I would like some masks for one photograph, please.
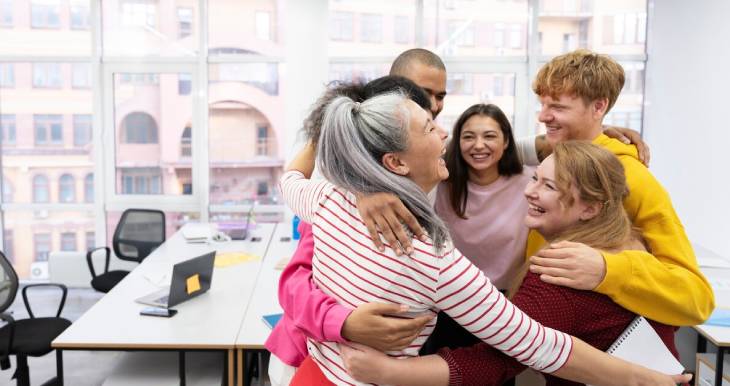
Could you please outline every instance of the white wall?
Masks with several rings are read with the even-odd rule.
[[[730,127],[728,117],[730,109],[730,24],[726,21],[730,13],[730,2],[726,0],[655,0],[649,31],[644,137],[652,149],[651,170],[669,192],[690,239],[726,257],[730,257],[730,161]]]

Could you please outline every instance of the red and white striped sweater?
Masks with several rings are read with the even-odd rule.
[[[321,289],[344,305],[354,308],[366,302],[394,303],[408,305],[412,315],[442,310],[480,339],[526,365],[543,372],[554,372],[566,362],[572,349],[572,341],[569,335],[545,327],[535,322],[508,301],[473,264],[449,243],[437,253],[432,243],[413,240],[414,251],[411,255],[397,256],[389,247],[382,253],[375,248],[356,207],[354,195],[324,180],[308,180],[299,171],[289,171],[282,176],[281,188],[285,201],[298,216],[313,225],[314,243],[313,272],[314,280]],[[329,380],[337,384],[352,385],[360,384],[347,375],[341,360],[338,343],[308,341],[309,352]],[[405,350],[387,353],[396,357],[417,356],[419,349],[433,330],[435,321],[427,326],[419,337]]]

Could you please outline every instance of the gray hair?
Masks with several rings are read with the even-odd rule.
[[[384,93],[359,103],[346,96],[337,97],[329,103],[325,113],[318,145],[317,167],[330,182],[349,191],[363,194],[387,192],[396,194],[430,236],[437,251],[444,247],[448,238],[448,231],[445,225],[435,212],[424,191],[411,179],[391,172],[382,165],[382,157],[388,153],[405,151],[408,145],[408,124],[410,120],[410,114],[405,104],[408,99],[403,93]]]

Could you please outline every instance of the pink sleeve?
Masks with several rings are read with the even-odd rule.
[[[279,301],[284,311],[293,321],[297,328],[303,331],[306,336],[318,341],[326,341],[343,342],[347,341],[341,336],[341,330],[345,320],[352,310],[340,305],[337,301],[320,290],[314,283],[312,276],[312,263],[314,239],[311,229],[311,225],[305,222],[300,222],[299,229],[301,237],[299,244],[291,260],[283,271],[280,279],[278,293]]]

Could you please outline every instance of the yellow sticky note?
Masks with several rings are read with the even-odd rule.
[[[187,294],[189,295],[200,290],[201,288],[199,276],[199,274],[195,274],[187,278],[186,281]]]

